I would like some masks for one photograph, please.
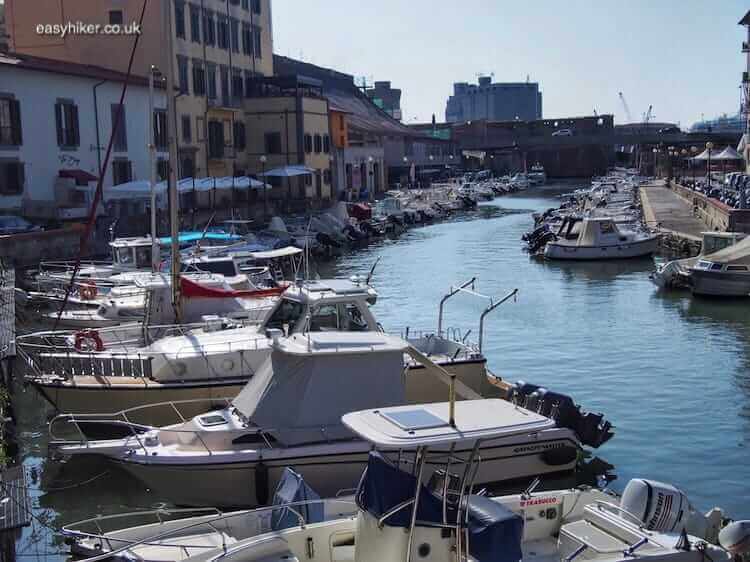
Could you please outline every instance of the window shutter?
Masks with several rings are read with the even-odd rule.
[[[56,122],[57,142],[59,146],[64,146],[64,142],[62,124],[62,104],[56,102],[55,107],[55,118]]]
[[[73,137],[73,146],[80,146],[80,139],[78,117],[78,109],[76,105],[71,105],[71,114]]]
[[[22,134],[20,112],[20,101],[14,99],[10,101],[10,105],[11,135],[11,142],[15,145],[22,145]]]

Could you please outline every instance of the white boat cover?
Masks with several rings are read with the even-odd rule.
[[[342,416],[351,411],[402,404],[405,400],[404,369],[403,353],[408,344],[402,339],[377,332],[345,333],[335,332],[318,332],[307,334],[296,334],[275,343],[271,355],[233,401],[233,406],[254,424],[264,429],[283,445],[290,446],[352,437],[351,433],[341,422]]]
[[[609,218],[589,218],[583,220],[581,230],[577,242],[577,246],[596,246],[607,242],[607,238],[619,235],[619,231],[615,223]]]

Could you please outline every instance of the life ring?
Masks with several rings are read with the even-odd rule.
[[[95,282],[91,281],[86,283],[82,283],[79,288],[79,293],[82,299],[89,300],[93,300],[96,296],[98,291]]]
[[[75,336],[75,341],[74,345],[76,350],[80,351],[89,352],[93,351],[100,352],[104,350],[103,342],[99,334],[96,330],[84,330],[76,333]]]

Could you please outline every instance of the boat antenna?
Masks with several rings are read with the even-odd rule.
[[[366,279],[366,284],[369,285],[377,265],[381,259],[381,256],[379,256],[374,263],[370,270]]]
[[[312,217],[310,217],[307,224],[305,240],[305,281],[309,281],[309,258],[310,260],[309,251],[309,239],[311,224]]]

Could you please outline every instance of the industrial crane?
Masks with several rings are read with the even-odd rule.
[[[629,108],[622,92],[619,92],[619,97],[623,106],[627,120],[630,123],[634,122]]]

